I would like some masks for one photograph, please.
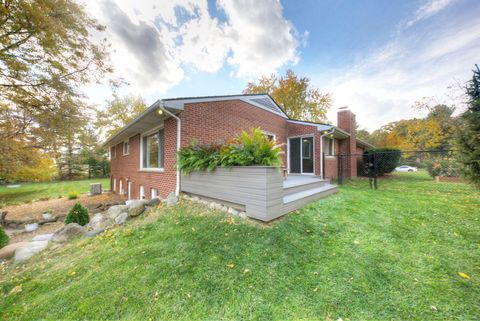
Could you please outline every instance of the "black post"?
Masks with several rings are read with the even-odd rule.
[[[378,189],[377,180],[377,175],[378,167],[377,160],[378,162],[377,154],[378,153],[374,152],[374,186],[375,190]]]

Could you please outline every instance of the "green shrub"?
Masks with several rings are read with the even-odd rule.
[[[74,223],[76,223],[82,226],[88,224],[89,220],[88,210],[79,203],[76,203],[70,210],[68,214],[65,219],[65,224]]]
[[[427,162],[427,170],[430,175],[430,176],[434,177],[438,176],[451,177],[459,177],[459,171],[457,162],[453,159],[441,159],[439,160],[438,160]]]
[[[244,131],[235,139],[227,143],[207,144],[199,144],[195,139],[187,148],[182,148],[179,152],[179,167],[186,175],[196,170],[204,170],[213,171],[216,167],[221,166],[229,167],[234,166],[252,166],[256,165],[271,166],[281,166],[282,162],[281,157],[281,147],[264,135],[259,128],[252,128],[249,133]]]
[[[80,193],[77,191],[72,191],[68,192],[68,198],[69,200],[76,199],[79,197]]]
[[[400,150],[395,148],[377,148],[375,149],[370,149],[365,151],[363,155],[364,162],[369,165],[369,170],[376,171],[377,175],[381,176],[387,173],[391,173],[398,165],[400,160],[401,154]]]
[[[3,227],[0,226],[0,249],[7,245],[9,242],[9,238],[5,231],[4,231]]]

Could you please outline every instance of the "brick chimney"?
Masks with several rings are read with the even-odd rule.
[[[357,156],[355,156],[356,153],[356,124],[355,115],[346,107],[341,107],[337,114],[337,127],[349,133],[350,137],[340,141],[340,152],[344,154],[350,154],[354,156],[349,157],[348,161],[345,168],[347,175],[348,173],[351,179],[357,177]]]

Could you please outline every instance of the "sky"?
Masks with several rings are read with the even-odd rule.
[[[362,129],[374,130],[392,121],[424,116],[423,112],[413,108],[414,103],[425,99],[431,103],[455,104],[462,109],[462,86],[471,78],[474,65],[480,63],[480,0],[348,0],[281,0],[134,0],[93,0],[86,3],[87,12],[107,27],[102,37],[106,37],[111,45],[111,60],[117,77],[123,78],[129,85],[118,89],[118,95],[134,94],[143,96],[148,104],[162,98],[235,94],[241,93],[248,82],[273,73],[280,75],[290,68],[298,75],[310,78],[312,87],[333,95],[333,103],[328,115],[329,121],[335,124],[338,107],[348,106],[357,116],[357,122]],[[92,103],[104,107],[105,101],[112,98],[112,90],[105,85],[94,85],[84,89]]]

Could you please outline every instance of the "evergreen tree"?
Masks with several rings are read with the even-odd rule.
[[[461,173],[476,186],[480,189],[480,68],[476,65],[476,70],[473,70],[473,75],[472,80],[467,83],[466,92],[469,98],[468,103],[468,109],[460,116],[463,122],[461,130],[459,130],[458,141],[458,156],[461,166]]]

